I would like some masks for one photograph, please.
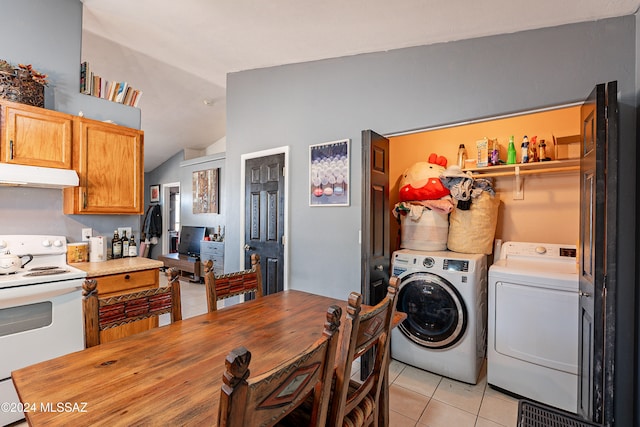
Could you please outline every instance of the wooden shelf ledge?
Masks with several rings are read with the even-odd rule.
[[[557,160],[532,163],[521,163],[506,165],[491,166],[478,168],[472,168],[464,169],[465,172],[469,171],[476,177],[495,177],[554,173],[566,173],[580,170],[580,159],[572,159],[570,160]]]

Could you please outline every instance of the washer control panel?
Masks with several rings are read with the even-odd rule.
[[[431,271],[437,274],[438,271],[443,271],[467,273],[473,270],[474,266],[471,260],[466,258],[461,257],[457,258],[453,257],[447,257],[450,253],[441,252],[433,255],[429,254],[422,255],[413,253],[401,252],[399,251],[394,254],[393,266],[392,271],[394,276],[398,276],[410,270],[413,271]]]

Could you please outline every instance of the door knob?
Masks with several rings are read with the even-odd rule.
[[[244,245],[244,250],[247,251],[255,249],[254,247],[250,246],[247,244]]]
[[[377,265],[373,268],[378,271],[383,271],[384,269],[383,265]]]
[[[580,291],[579,294],[581,296],[588,297],[586,298],[591,297],[591,293]]]

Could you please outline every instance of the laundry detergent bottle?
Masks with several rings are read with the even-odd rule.
[[[507,164],[515,164],[516,162],[516,151],[514,143],[514,137],[512,134],[509,139],[507,154]]]

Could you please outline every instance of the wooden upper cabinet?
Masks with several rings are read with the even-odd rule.
[[[0,141],[0,158],[2,162],[34,166],[71,169],[72,165],[72,125],[74,116],[56,111],[5,101],[1,101],[0,108],[1,136]]]
[[[78,173],[80,182],[78,187],[64,189],[64,214],[143,214],[143,131],[98,121],[77,117],[74,122],[73,167]]]

